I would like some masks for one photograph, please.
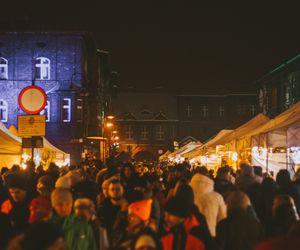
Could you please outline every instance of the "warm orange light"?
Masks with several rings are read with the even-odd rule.
[[[117,136],[113,138],[116,140],[119,140],[119,137]]]
[[[112,115],[108,115],[107,118],[110,119],[110,120],[116,118]]]
[[[106,122],[106,127],[108,127],[108,128],[113,126],[113,123],[108,122],[107,124]]]
[[[114,134],[117,134],[119,132],[115,130],[111,132]]]

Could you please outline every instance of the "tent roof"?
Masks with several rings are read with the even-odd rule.
[[[20,138],[9,131],[1,121],[0,123],[0,154],[20,154],[21,152],[21,146],[22,142],[21,138]]]
[[[214,141],[212,144],[211,142],[209,146],[213,146],[222,145],[226,144],[232,141],[242,137],[248,133],[260,127],[264,124],[266,124],[269,120],[270,119],[266,116],[262,114],[259,114],[253,118],[239,127],[235,129],[230,133],[226,134],[219,139]]]
[[[193,145],[202,145],[202,143],[200,142],[194,143],[196,142],[191,142],[187,144],[171,153],[171,154],[168,155],[168,158],[172,158],[177,156],[175,155],[181,154],[185,151],[192,147],[192,150],[195,146]]]
[[[284,130],[294,125],[300,125],[300,102],[299,102],[295,104],[289,109],[272,119],[268,122],[257,128],[251,131],[250,131],[246,134],[243,136],[251,136],[256,135],[261,133],[265,133],[276,130]]]
[[[44,148],[45,148],[51,151],[56,151],[54,152],[69,156],[69,154],[68,154],[56,147],[52,144],[44,137],[43,136],[43,140]]]
[[[234,130],[222,129],[217,135],[207,142],[199,147],[196,148],[192,151],[184,155],[184,157],[186,157],[190,159],[195,157],[201,154],[202,150],[206,147],[210,147],[215,142],[219,140],[233,131]]]

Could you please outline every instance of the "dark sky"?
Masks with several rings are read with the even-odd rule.
[[[205,6],[197,1],[186,1],[169,0],[149,1],[145,0],[133,1],[128,0],[84,1],[79,3],[62,1],[36,1],[16,6],[8,6],[5,12],[0,17],[1,27],[10,28],[21,28],[25,16],[30,29],[51,30],[88,30],[95,34],[99,48],[110,52],[113,69],[119,73],[119,82],[120,88],[126,88],[131,85],[138,89],[151,89],[161,86],[165,89],[179,90],[187,92],[214,90],[247,90],[252,83],[277,65],[298,54],[300,45],[300,25],[299,8],[283,2],[277,6],[273,3],[268,5],[259,4],[255,5],[225,5]]]

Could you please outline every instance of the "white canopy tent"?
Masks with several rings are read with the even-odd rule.
[[[279,170],[279,169],[292,167],[296,164],[300,164],[300,159],[298,147],[300,147],[300,102],[298,102],[289,109],[272,119],[270,121],[245,135],[241,140],[247,140],[250,142],[252,149],[252,164],[258,164],[264,167],[268,171],[272,171],[276,174]],[[291,152],[291,156],[289,153],[290,150],[295,150],[295,152]]]
[[[22,145],[21,139],[9,131],[1,121],[0,124],[0,167],[7,166],[5,167],[10,167],[14,164],[20,164],[20,158],[22,151],[21,143]]]

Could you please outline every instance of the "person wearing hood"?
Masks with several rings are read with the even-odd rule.
[[[191,178],[190,185],[194,192],[194,201],[198,208],[201,213],[205,216],[211,236],[215,237],[216,233],[216,226],[218,222],[226,217],[226,206],[222,195],[214,191],[214,182],[208,177],[198,173]]]

